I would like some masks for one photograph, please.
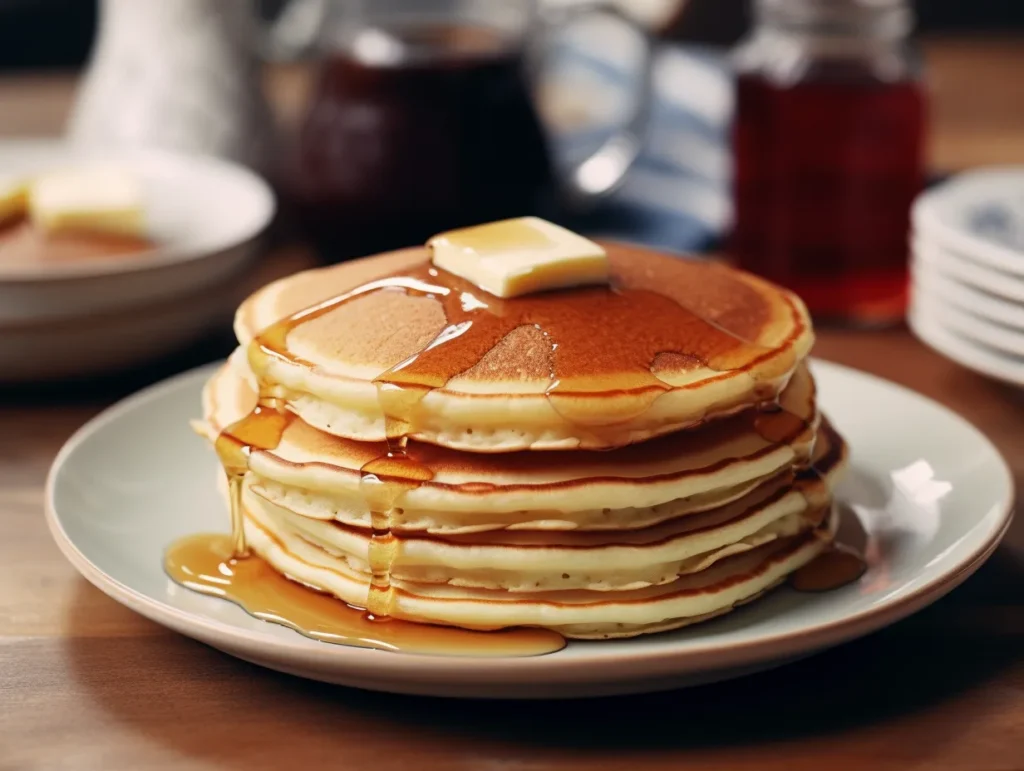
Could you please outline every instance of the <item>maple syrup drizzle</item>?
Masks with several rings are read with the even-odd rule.
[[[859,580],[867,570],[867,564],[863,556],[851,547],[838,543],[832,543],[820,554],[790,575],[789,582],[794,589],[804,592],[818,592],[831,591]]]
[[[289,579],[255,554],[242,559],[235,556],[233,538],[225,534],[197,534],[179,540],[170,547],[165,556],[165,570],[173,580],[186,588],[233,602],[254,617],[290,628],[312,639],[330,643],[410,653],[481,656],[533,656],[557,651],[566,645],[563,636],[549,630],[526,628],[489,631],[477,631],[390,619],[383,621],[367,614],[360,608],[348,606],[333,596]]]
[[[432,477],[431,470],[406,453],[407,443],[417,424],[419,405],[427,394],[478,364],[504,337],[520,326],[537,328],[550,345],[549,382],[545,394],[553,409],[568,421],[597,433],[607,428],[578,404],[579,398],[615,391],[633,398],[632,410],[617,413],[613,421],[621,423],[644,413],[670,386],[653,372],[658,356],[670,354],[723,373],[747,368],[772,350],[749,342],[657,291],[597,286],[539,293],[506,300],[484,293],[469,282],[425,264],[406,273],[375,280],[282,319],[258,334],[247,348],[249,363],[259,382],[259,403],[250,414],[224,430],[215,443],[228,478],[232,517],[231,549],[209,535],[179,542],[168,551],[167,570],[175,580],[191,588],[233,600],[254,615],[289,626],[317,639],[361,645],[374,638],[345,614],[348,632],[324,634],[310,632],[326,623],[294,592],[310,592],[278,574],[257,557],[249,557],[245,542],[241,488],[253,449],[276,449],[294,416],[267,375],[276,359],[314,367],[288,351],[287,338],[293,330],[357,298],[378,291],[399,291],[411,296],[434,298],[441,303],[448,323],[428,345],[374,379],[385,422],[386,453],[361,467],[360,489],[370,509],[372,530],[369,559],[372,578],[360,624],[387,623],[374,634],[388,640],[370,647],[394,647],[392,630],[422,626],[389,619],[394,594],[390,570],[401,536],[392,529],[393,516],[404,495]],[[809,428],[803,419],[778,408],[761,422],[767,437]],[[635,326],[638,318],[643,320],[642,332],[626,340],[617,331]],[[323,597],[338,624],[338,601]],[[447,635],[482,635],[464,630],[446,630]],[[555,650],[550,637],[545,637],[546,650]],[[512,630],[528,635],[540,630]],[[258,585],[268,582],[266,596]],[[269,602],[287,596],[290,602]],[[804,424],[795,428],[793,418]]]
[[[261,387],[256,407],[244,418],[228,427],[220,433],[215,442],[215,448],[227,478],[231,523],[235,555],[240,558],[249,555],[244,532],[244,513],[241,500],[243,479],[248,470],[250,456],[253,449],[274,450],[279,445],[285,430],[294,418],[293,414],[285,410],[280,400],[270,395],[270,391]]]
[[[371,535],[368,552],[368,556],[371,572],[371,581],[367,602],[367,611],[375,617],[382,618],[390,615],[392,598],[391,575],[390,567],[395,562],[400,536],[394,532],[392,525],[396,507],[404,494],[432,478],[431,470],[410,457],[405,451],[405,437],[400,439],[388,438],[388,453],[366,463],[361,469],[360,490],[371,514]]]

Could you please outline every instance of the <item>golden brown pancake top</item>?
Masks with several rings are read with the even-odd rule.
[[[723,371],[743,368],[810,332],[801,307],[790,295],[767,283],[724,266],[668,256],[640,247],[607,243],[613,285],[553,291],[500,300],[451,274],[430,270],[426,248],[408,249],[296,276],[286,282],[269,309],[249,300],[240,315],[251,334],[267,323],[355,289],[385,275],[407,276],[440,289],[434,293],[391,286],[352,297],[289,328],[287,346],[314,352],[314,363],[385,371],[414,356],[402,369],[400,382],[437,387],[454,378],[490,382],[557,380],[564,391],[630,390],[657,385],[656,379],[703,366]],[[438,335],[458,327],[459,334],[444,345],[429,347]]]

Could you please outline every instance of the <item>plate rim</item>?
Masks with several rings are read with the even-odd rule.
[[[225,650],[258,649],[261,655],[295,661],[332,671],[357,670],[362,678],[406,678],[416,682],[472,678],[478,682],[498,684],[516,681],[533,672],[550,683],[593,682],[617,682],[644,675],[677,674],[735,666],[815,651],[859,637],[908,616],[946,594],[971,575],[996,549],[1013,520],[1015,488],[1012,473],[1001,453],[981,431],[953,410],[898,383],[834,362],[815,360],[813,366],[831,368],[849,376],[866,378],[939,408],[950,419],[977,435],[991,450],[1005,484],[1006,498],[998,507],[998,523],[972,553],[960,559],[950,570],[881,608],[865,609],[837,620],[815,624],[795,632],[779,632],[729,644],[708,642],[682,651],[669,649],[598,654],[566,659],[558,656],[477,658],[404,653],[383,655],[381,651],[347,646],[314,646],[297,634],[295,640],[267,635],[256,636],[238,627],[160,602],[107,575],[84,555],[65,532],[54,504],[57,474],[78,445],[94,433],[132,410],[214,370],[218,363],[200,366],[155,383],[106,408],[74,432],[56,455],[48,473],[44,490],[45,521],[60,551],[83,576],[104,593],[142,615],[187,636]],[[596,667],[601,676],[591,676]]]

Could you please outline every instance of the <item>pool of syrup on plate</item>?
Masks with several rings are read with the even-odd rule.
[[[461,279],[427,264],[370,282],[280,320],[257,335],[248,348],[249,363],[259,382],[258,405],[249,415],[222,431],[215,444],[228,478],[233,536],[228,550],[223,536],[192,537],[169,548],[166,569],[178,583],[237,602],[254,616],[286,625],[316,639],[419,653],[495,655],[534,655],[558,650],[566,643],[560,635],[544,629],[506,629],[485,633],[406,622],[390,618],[399,589],[391,583],[390,568],[399,536],[392,530],[392,515],[402,496],[432,478],[432,471],[406,452],[409,436],[414,432],[419,405],[426,395],[475,365],[512,330],[525,325],[535,326],[551,344],[551,371],[546,396],[554,411],[599,438],[608,427],[593,424],[591,416],[576,411],[576,397],[602,393],[600,376],[615,373],[618,388],[634,396],[638,416],[671,387],[651,370],[656,357],[670,351],[721,373],[748,370],[773,351],[740,338],[662,294],[648,290],[600,286],[522,296],[509,301],[494,297]],[[265,374],[274,358],[304,364],[287,349],[289,332],[369,292],[396,291],[437,300],[444,308],[448,324],[427,347],[375,378],[378,399],[385,418],[386,452],[362,466],[360,489],[371,510],[371,535],[368,558],[372,575],[365,608],[347,608],[339,601],[290,582],[247,551],[241,489],[251,451],[276,449],[294,416]],[[805,419],[787,412],[774,400],[764,404],[755,428],[770,442],[814,429]],[[845,582],[828,550],[816,560],[814,588],[818,590]],[[623,328],[635,329],[627,342],[608,331]],[[600,334],[586,321],[601,318]]]
[[[371,616],[364,609],[347,605],[333,596],[291,580],[255,555],[241,557],[236,554],[234,537],[226,534],[197,534],[174,542],[165,555],[165,568],[173,580],[189,589],[234,602],[256,618],[285,626],[313,639],[330,643],[411,653],[483,656],[528,656],[552,652],[564,648],[564,639],[554,631],[530,628],[478,631]]]

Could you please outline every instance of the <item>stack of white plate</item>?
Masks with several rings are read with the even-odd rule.
[[[977,372],[1018,385],[1024,385],[1024,167],[984,169],[963,174],[919,196],[913,211],[912,296],[909,323],[916,335],[927,344],[949,358]]]
[[[273,217],[276,202],[268,185],[251,171],[216,159],[154,150],[84,151],[55,140],[8,140],[0,141],[0,175],[30,175],[54,168],[74,168],[79,165],[108,164],[125,167],[138,175],[143,191],[147,230],[159,247],[137,259],[92,259],[78,263],[42,264],[6,264],[0,259],[0,383],[47,380],[94,375],[124,369],[173,352],[228,324],[234,307],[244,294],[257,239]]]

